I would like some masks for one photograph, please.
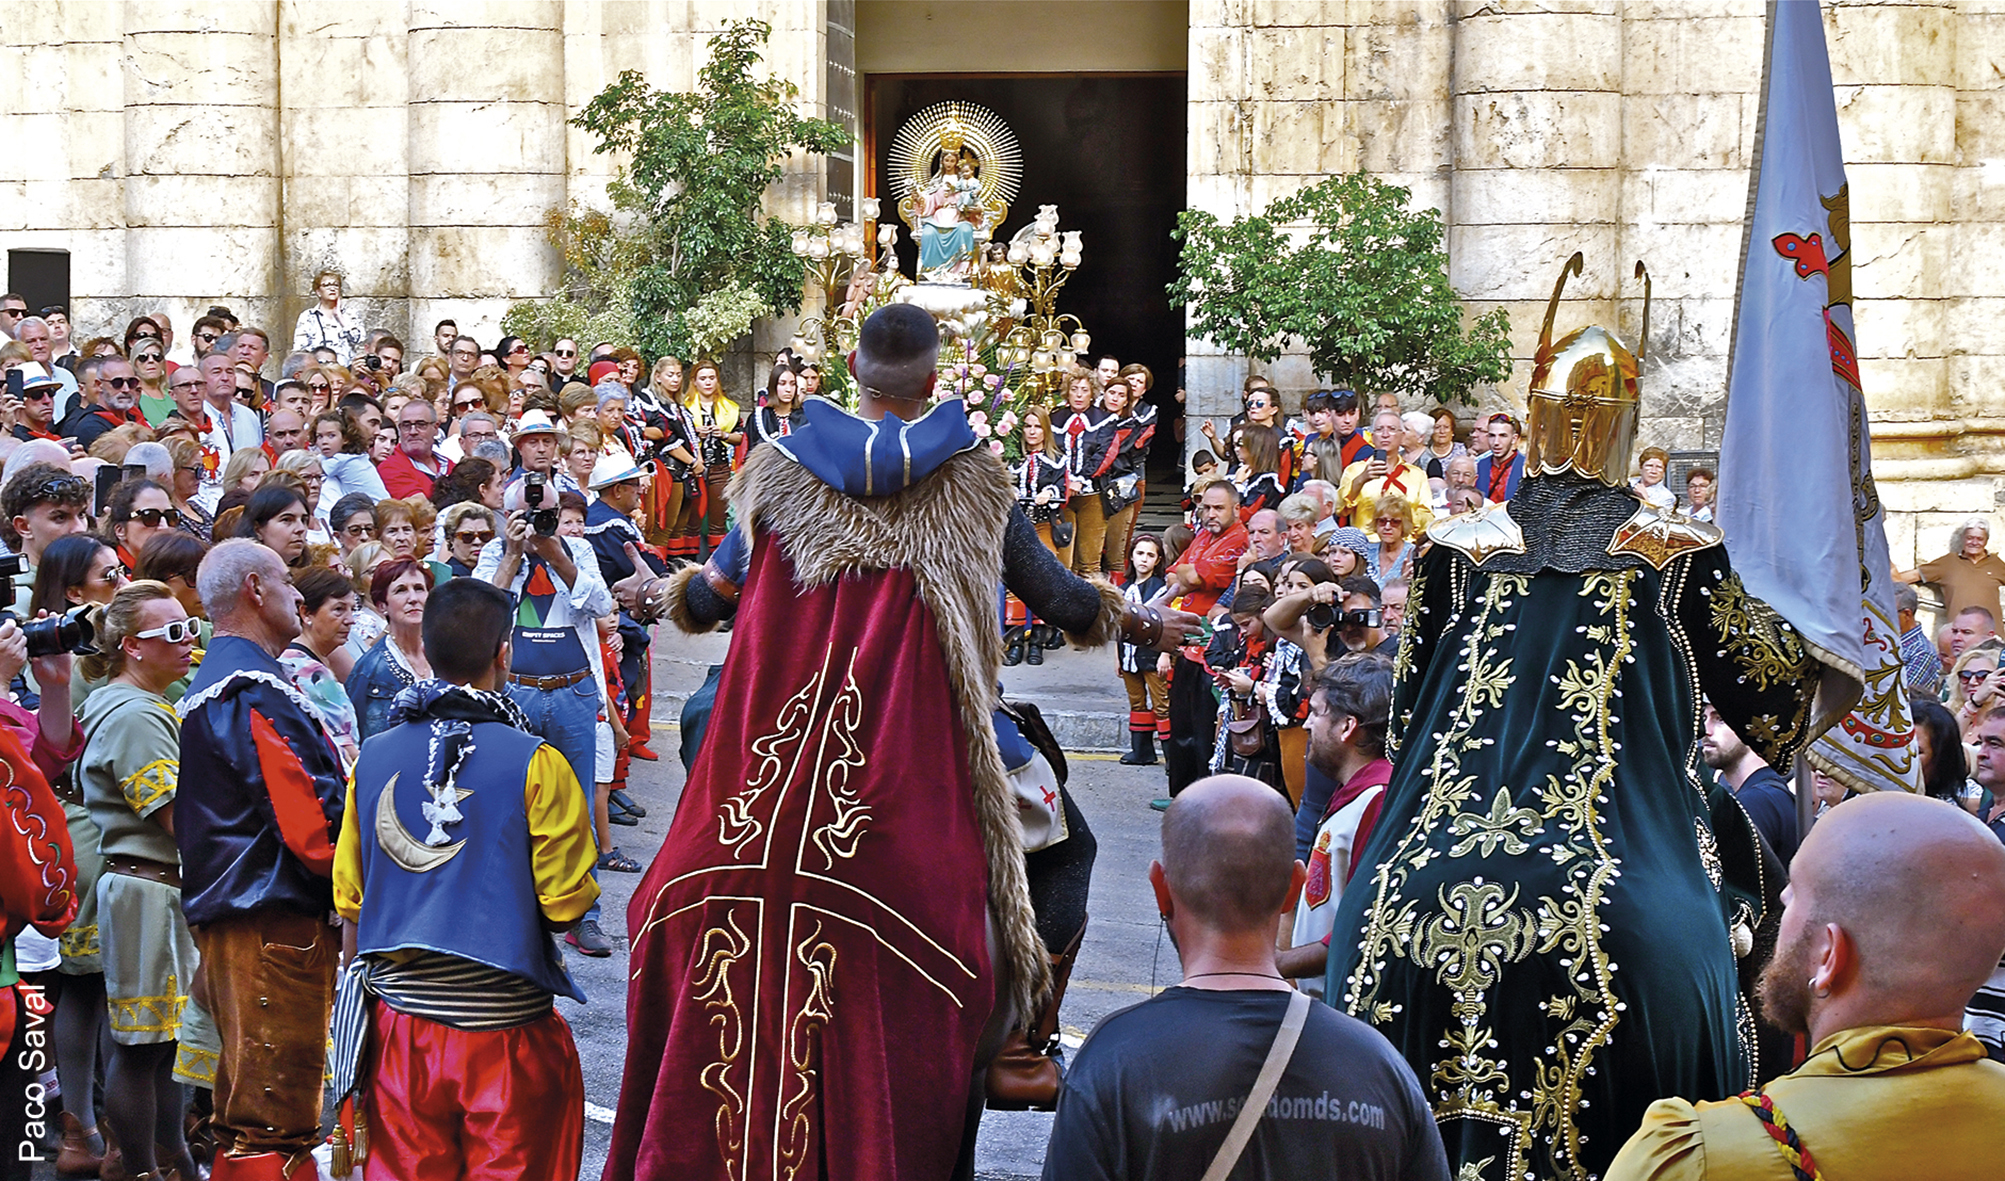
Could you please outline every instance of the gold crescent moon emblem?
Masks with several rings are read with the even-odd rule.
[[[464,839],[436,847],[425,845],[410,834],[395,813],[393,796],[400,773],[395,773],[379,796],[375,811],[374,823],[375,835],[380,848],[399,867],[414,873],[423,873],[439,867],[454,858],[465,844]]]

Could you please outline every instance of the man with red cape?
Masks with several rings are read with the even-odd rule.
[[[1120,591],[1064,572],[1017,507],[1002,463],[975,438],[959,400],[928,407],[939,337],[925,312],[894,304],[867,320],[850,363],[861,391],[858,416],[810,398],[801,429],[754,452],[729,489],[740,523],[707,564],[661,580],[638,575],[616,589],[641,618],[663,614],[690,632],[735,615],[734,635],[707,732],[667,839],[630,903],[630,1038],[606,1181],[777,1178],[940,1179],[971,1170],[982,1054],[1049,989],[1049,969],[1028,896],[1017,803],[998,751],[999,582],[1085,645],[1104,643],[1122,631],[1151,646],[1188,634],[1196,618],[1164,609],[1125,616]]]

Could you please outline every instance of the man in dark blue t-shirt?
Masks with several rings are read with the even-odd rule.
[[[1193,784],[1174,799],[1163,821],[1163,854],[1149,874],[1183,967],[1183,984],[1105,1018],[1079,1052],[1062,1090],[1042,1174],[1048,1180],[1147,1178],[1154,1181],[1199,1181],[1217,1156],[1252,1089],[1295,994],[1274,965],[1276,916],[1292,910],[1305,873],[1293,854],[1293,820],[1285,800],[1266,784],[1241,776],[1218,776]],[[1355,1178],[1448,1181],[1443,1144],[1415,1074],[1384,1037],[1368,1026],[1323,1004],[1312,1004],[1292,1054],[1238,1160],[1237,1178]]]
[[[1705,707],[1701,749],[1702,759],[1732,791],[1785,868],[1794,857],[1799,841],[1796,799],[1786,780],[1748,746],[1709,704]]]

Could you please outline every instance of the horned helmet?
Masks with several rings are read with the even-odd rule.
[[[1618,488],[1626,485],[1639,414],[1638,368],[1647,344],[1651,282],[1642,261],[1636,264],[1635,276],[1644,282],[1643,335],[1634,354],[1606,329],[1592,325],[1575,330],[1555,344],[1552,340],[1553,323],[1568,274],[1578,277],[1583,271],[1583,255],[1577,251],[1565,264],[1555,284],[1539,340],[1528,394],[1526,475],[1574,472]]]

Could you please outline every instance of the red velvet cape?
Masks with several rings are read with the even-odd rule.
[[[950,1176],[960,1149],[976,1042],[994,1001],[995,981],[984,938],[988,871],[962,732],[934,618],[905,569],[858,573],[800,592],[778,538],[763,533],[756,547],[707,734],[668,836],[628,907],[633,969],[628,998],[629,1046],[605,1181],[779,1178],[932,1179]]]

